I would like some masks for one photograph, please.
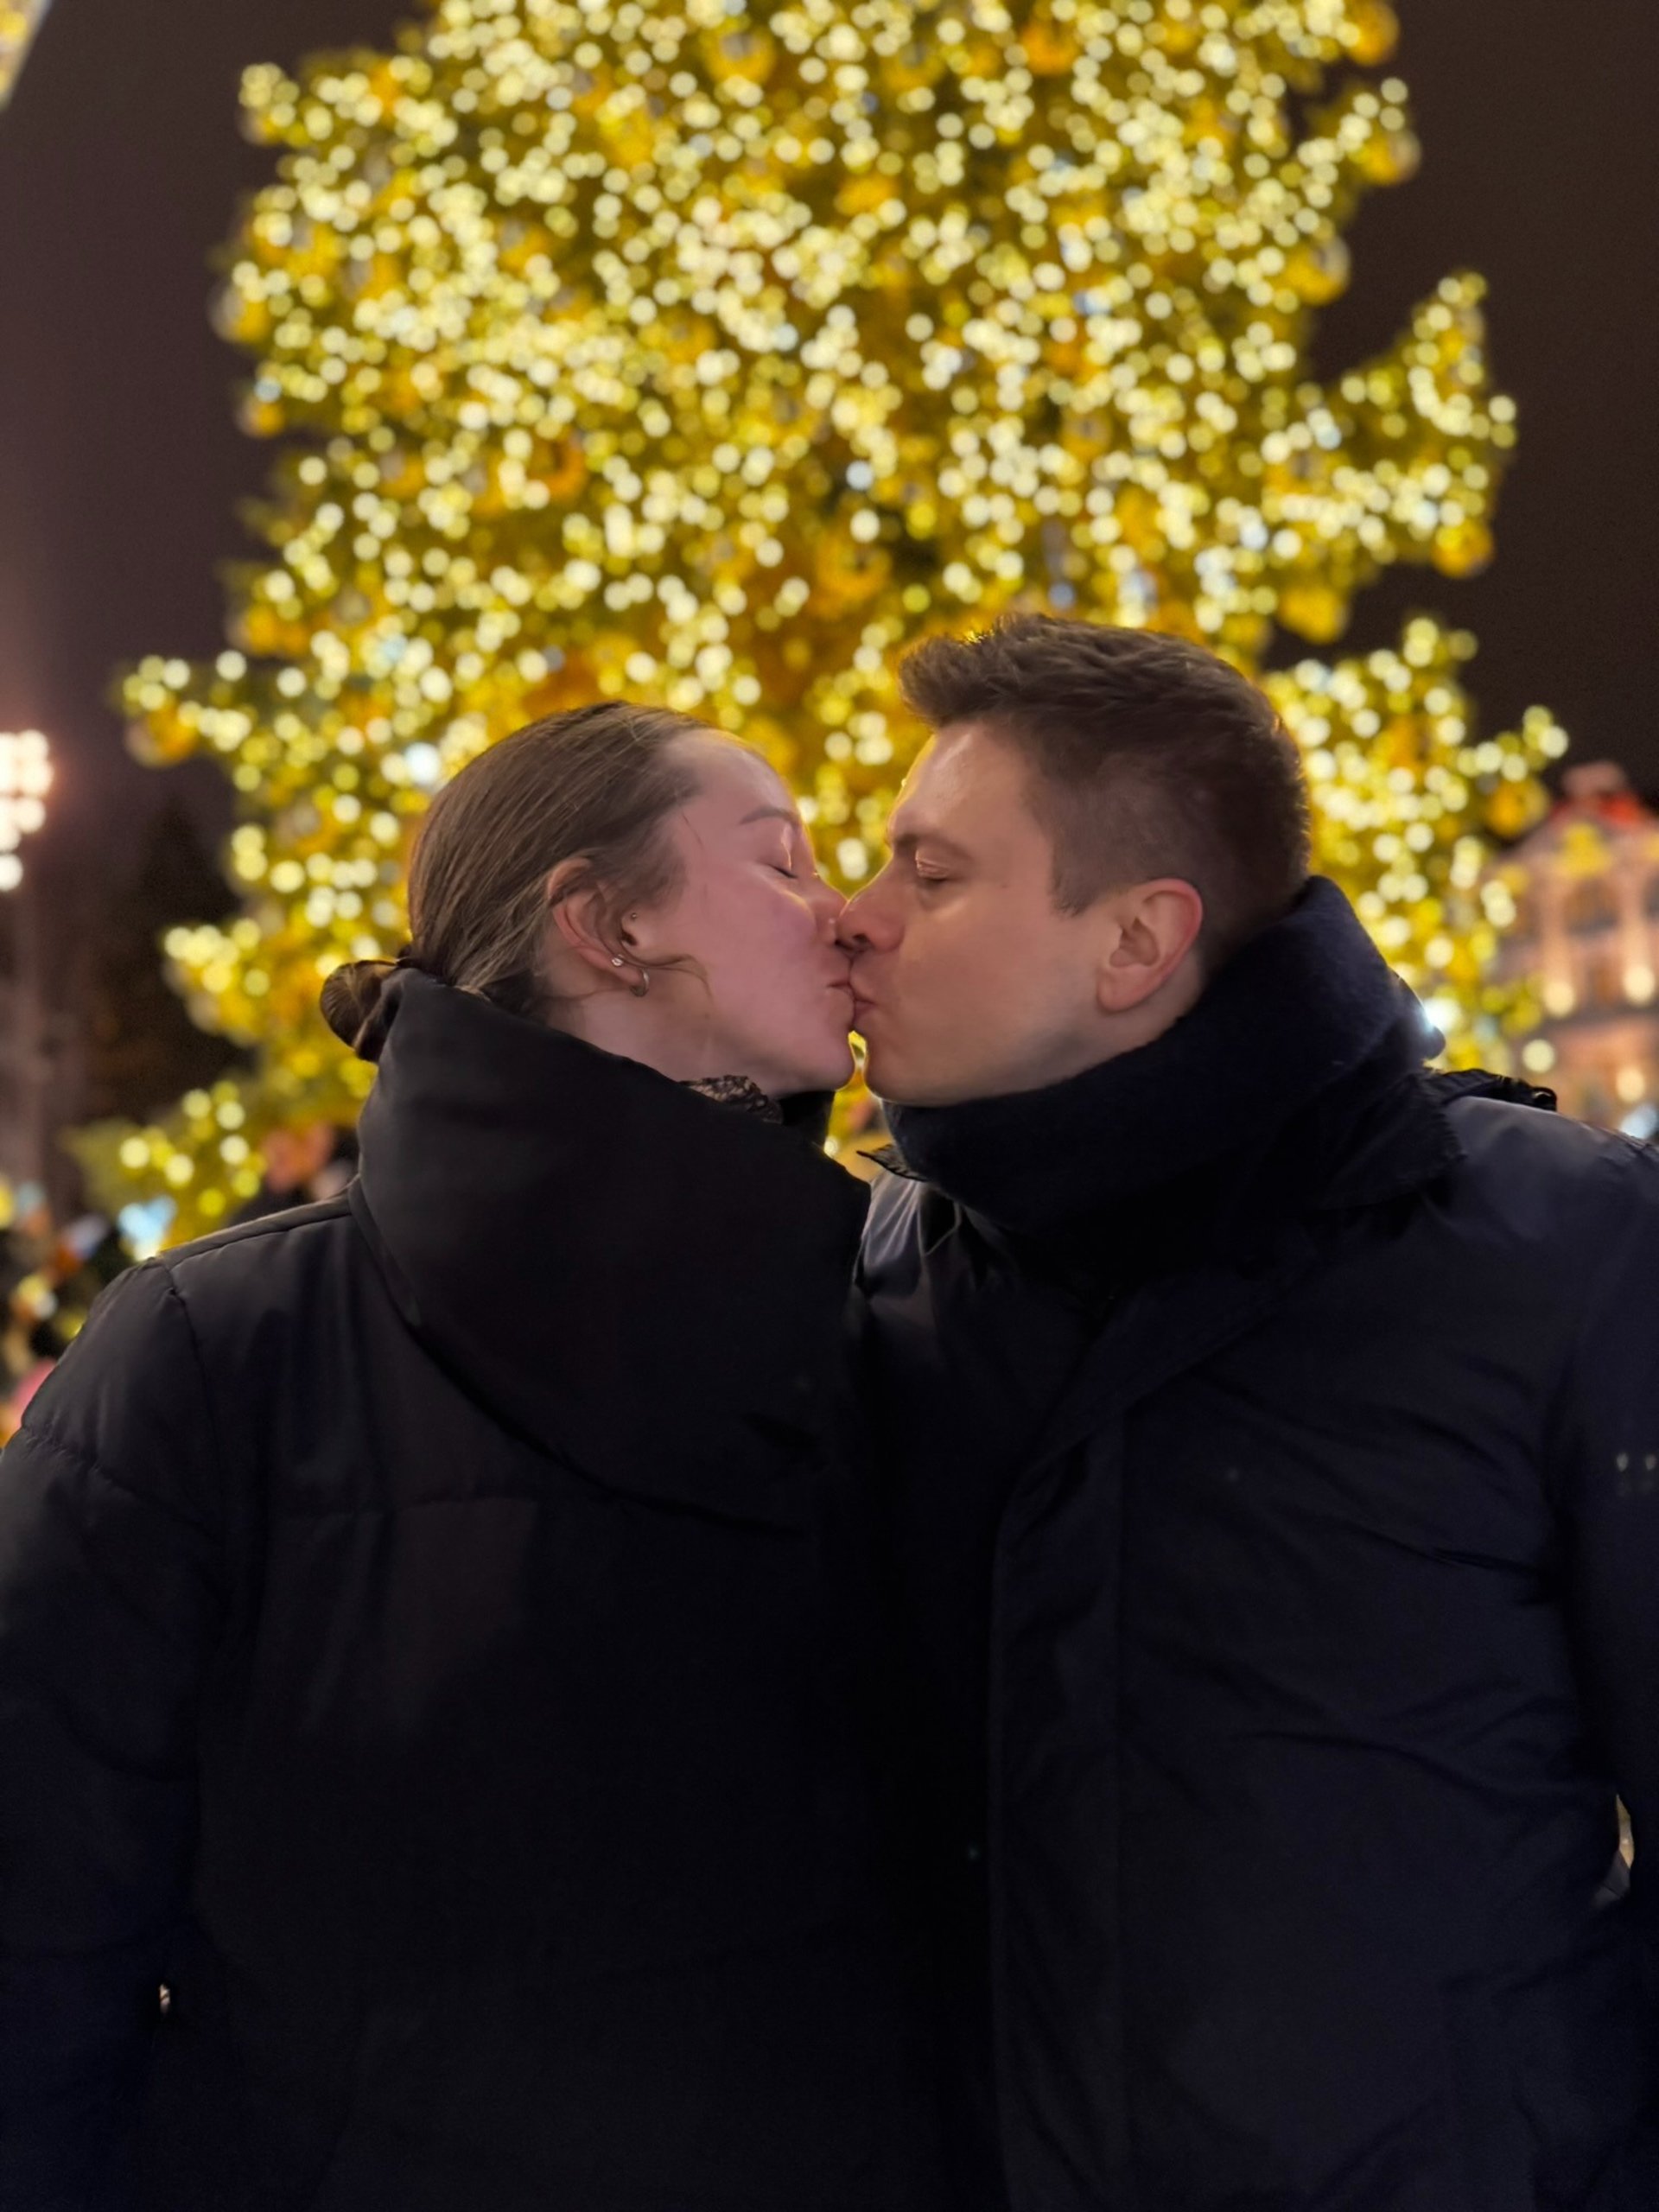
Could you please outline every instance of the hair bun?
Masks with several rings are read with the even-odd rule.
[[[379,1060],[389,1027],[388,988],[404,963],[375,959],[345,963],[327,976],[321,995],[321,1013],[331,1029],[358,1057],[372,1063]]]

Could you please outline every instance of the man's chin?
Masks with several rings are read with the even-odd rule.
[[[872,1008],[874,1017],[869,1027],[856,1030],[863,1043],[863,1074],[867,1088],[883,1105],[903,1108],[955,1104],[976,1095],[963,1078],[964,1072],[944,1067],[926,1065],[928,1055],[905,1050],[905,1039],[893,1034],[892,1015]]]
[[[868,1089],[885,1106],[899,1107],[925,1106],[958,1103],[960,1095],[936,1079],[930,1081],[925,1071],[906,1066],[903,1057],[867,1039],[863,1074]]]
[[[901,1057],[870,1045],[867,1051],[863,1071],[867,1088],[884,1108],[931,1109],[957,1107],[1000,1094],[998,1085],[981,1071],[922,1068],[906,1065]],[[1018,1090],[1018,1084],[1007,1084],[1001,1090]]]

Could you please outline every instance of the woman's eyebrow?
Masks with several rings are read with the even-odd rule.
[[[765,819],[778,819],[797,827],[800,821],[798,813],[791,808],[779,806],[765,806],[758,809],[742,817],[740,826],[744,826]]]

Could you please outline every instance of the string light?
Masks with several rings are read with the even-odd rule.
[[[1183,632],[1255,670],[1280,631],[1329,646],[1363,587],[1402,560],[1460,578],[1484,563],[1516,410],[1489,383],[1478,277],[1448,276],[1386,354],[1322,385],[1307,366],[1313,319],[1347,283],[1346,229],[1365,190],[1405,180],[1417,162],[1389,10],[1373,0],[439,0],[392,53],[249,73],[249,124],[283,159],[240,232],[220,310],[223,330],[254,358],[247,427],[288,441],[262,528],[267,553],[235,586],[231,649],[209,668],[148,660],[126,693],[146,757],[220,759],[243,807],[230,858],[245,910],[231,926],[175,931],[168,957],[198,1017],[261,1049],[259,1079],[230,1088],[252,1141],[271,1118],[353,1110],[367,1074],[321,1034],[314,1004],[332,965],[396,947],[406,834],[442,778],[524,719],[597,694],[653,696],[760,742],[800,792],[825,861],[849,885],[868,876],[916,733],[898,710],[892,664],[913,637],[1026,604]],[[1389,654],[1299,666],[1271,686],[1310,759],[1325,865],[1351,888],[1390,958],[1444,1008],[1458,1056],[1491,1046],[1507,1003],[1485,975],[1496,934],[1479,888],[1485,836],[1536,811],[1535,770],[1565,742],[1547,716],[1482,742],[1460,680],[1467,640],[1423,620]],[[230,1164],[213,1102],[121,1143],[127,1188],[176,1196],[181,1228],[207,1225],[256,1171]]]
[[[48,739],[36,729],[16,734],[0,734],[0,893],[16,891],[22,881],[23,869],[19,849],[24,838],[43,828],[46,817],[45,800],[50,790],[53,778]]]

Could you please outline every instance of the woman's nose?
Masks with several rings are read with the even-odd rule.
[[[840,922],[848,903],[846,897],[838,888],[820,877],[815,880],[810,896],[825,935],[830,942],[838,937]]]

